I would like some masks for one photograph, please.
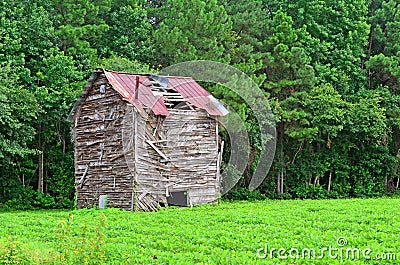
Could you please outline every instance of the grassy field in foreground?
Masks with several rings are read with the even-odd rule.
[[[138,212],[134,213],[113,209],[101,210],[0,212],[0,264],[193,264],[400,264],[400,199],[386,199],[320,200],[316,201],[306,200],[221,203],[215,206],[205,206],[190,208],[169,208],[153,213]]]

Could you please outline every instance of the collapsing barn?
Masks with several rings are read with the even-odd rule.
[[[131,210],[156,211],[160,204],[189,205],[199,205],[218,201],[220,185],[219,169],[221,158],[218,137],[218,123],[215,117],[227,114],[226,109],[210,94],[190,77],[165,77],[153,75],[137,75],[97,69],[93,73],[71,112],[69,118],[72,123],[72,133],[75,146],[75,172],[77,208],[96,206],[101,198],[106,197],[108,206]]]

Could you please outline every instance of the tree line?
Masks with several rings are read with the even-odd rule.
[[[182,61],[204,59],[230,64],[249,75],[263,91],[275,116],[277,135],[277,147],[274,162],[258,191],[269,198],[329,198],[378,196],[399,189],[400,135],[399,79],[400,75],[400,2],[396,0],[305,1],[225,0],[96,0],[9,0],[0,3],[0,206],[43,207],[69,207],[73,205],[74,189],[73,146],[66,118],[92,70],[97,67],[140,73],[151,72]],[[209,85],[208,89],[218,98],[235,109],[244,122],[249,133],[251,146],[249,163],[234,192],[238,196],[249,196],[243,188],[248,185],[258,159],[261,148],[260,131],[253,113],[240,96],[221,87]]]

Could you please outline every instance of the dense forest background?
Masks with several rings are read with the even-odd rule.
[[[36,207],[72,207],[74,199],[73,147],[69,133],[70,125],[66,119],[72,106],[94,68],[98,67],[139,73],[155,71],[169,65],[187,60],[206,59],[227,63],[247,73],[263,90],[275,115],[277,127],[277,148],[274,163],[264,182],[255,194],[244,189],[249,182],[261,149],[259,130],[253,113],[238,95],[218,86],[209,86],[215,96],[234,108],[244,121],[251,137],[251,156],[245,172],[237,186],[227,197],[314,198],[368,197],[395,192],[399,188],[400,136],[400,0],[351,0],[347,1],[317,0],[280,1],[244,0],[223,1],[219,0],[148,0],[7,0],[0,3],[0,206],[25,208]]]

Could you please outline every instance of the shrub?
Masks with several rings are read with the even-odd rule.
[[[55,198],[48,194],[45,194],[41,192],[36,191],[31,187],[27,187],[16,197],[9,200],[4,203],[3,207],[6,209],[22,210],[43,209],[49,209],[62,208],[67,204],[56,203]]]
[[[104,237],[105,222],[106,218],[103,212],[101,213],[99,222],[94,229],[83,224],[79,226],[74,223],[74,217],[71,213],[67,220],[60,220],[58,223],[58,230],[57,234],[58,240],[58,250],[59,254],[58,259],[59,263],[64,265],[68,264],[105,264],[107,259],[105,249],[104,251],[105,242]]]
[[[329,197],[328,191],[323,188],[323,187],[319,185],[313,186],[315,185],[307,185],[305,184],[293,190],[293,194],[294,193],[296,198],[303,199],[325,199]]]
[[[260,200],[265,200],[268,198],[258,190],[252,190],[252,191],[246,188],[241,187],[237,189],[229,191],[224,197],[225,198],[232,201],[237,200],[247,200],[251,201]]]

